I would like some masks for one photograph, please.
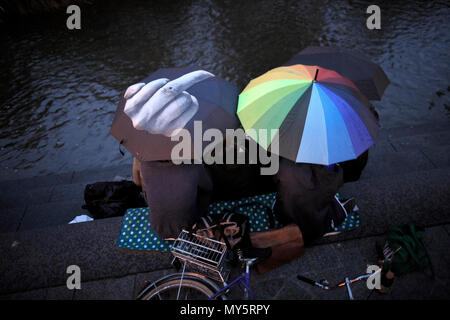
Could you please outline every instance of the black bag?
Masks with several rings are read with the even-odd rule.
[[[116,182],[99,182],[86,185],[84,193],[85,204],[81,207],[88,210],[94,219],[98,219],[111,217],[122,216],[128,208],[133,208],[146,207],[147,205],[141,193],[141,187],[137,186],[134,182],[128,181],[120,181]]]
[[[198,235],[203,236],[220,241],[225,242],[229,250],[230,249],[246,248],[251,246],[249,227],[249,221],[248,217],[242,214],[230,212],[219,214],[211,214],[200,218],[200,220],[192,226],[192,232]]]

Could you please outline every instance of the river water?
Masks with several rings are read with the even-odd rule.
[[[308,45],[336,45],[361,51],[383,67],[391,82],[381,101],[375,103],[383,127],[395,127],[435,121],[450,121],[449,53],[450,43],[449,27],[450,13],[448,1],[375,1],[381,8],[381,30],[368,30],[366,26],[366,9],[372,2],[356,1],[213,1],[97,1],[90,5],[81,5],[81,30],[67,30],[66,25],[67,14],[63,12],[29,18],[1,25],[0,78],[0,180],[111,166],[130,163],[131,155],[121,156],[116,142],[108,133],[121,92],[129,85],[137,82],[159,68],[198,65],[234,83],[241,89],[253,78],[281,64]]]

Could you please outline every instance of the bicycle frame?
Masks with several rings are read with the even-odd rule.
[[[298,279],[305,282],[315,286],[319,287],[324,290],[329,290],[345,286],[347,287],[348,295],[350,300],[354,300],[353,293],[351,289],[351,284],[355,282],[363,280],[371,277],[377,274],[381,274],[383,269],[381,266],[378,270],[373,273],[365,274],[358,276],[354,279],[350,279],[346,276],[344,282],[338,284],[334,286],[329,286],[327,281],[317,281],[298,275],[297,278]],[[388,246],[388,250],[383,252],[385,260],[381,262],[387,261],[391,262],[394,256],[398,251],[402,249],[402,247],[397,248],[395,251],[391,251]],[[386,245],[385,248],[386,250]]]
[[[317,281],[298,275],[297,278],[298,279],[305,282],[318,287],[324,290],[330,290],[346,286],[347,288],[348,295],[350,300],[354,300],[353,293],[350,285],[354,283],[371,277],[379,273],[381,273],[382,269],[383,268],[379,268],[378,270],[373,273],[365,274],[358,276],[353,279],[349,279],[347,276],[344,281],[334,286],[330,286],[328,285],[328,281]]]
[[[255,298],[255,296],[250,287],[250,268],[258,259],[257,257],[247,258],[243,256],[243,252],[239,249],[237,250],[239,258],[245,271],[228,285],[225,280],[228,276],[229,272],[224,276],[223,271],[226,270],[226,257],[227,247],[225,243],[189,232],[183,229],[177,239],[176,239],[171,251],[174,256],[172,263],[177,269],[180,267],[179,262],[183,262],[183,266],[177,296],[177,301],[180,295],[183,283],[183,279],[187,264],[193,265],[201,270],[199,276],[203,270],[209,271],[209,275],[204,274],[214,280],[222,283],[223,287],[217,290],[212,296],[207,299],[212,300],[227,293],[233,287],[238,285],[244,293],[244,299],[248,300],[250,295]]]
[[[246,263],[245,272],[235,279],[229,284],[226,285],[212,296],[208,300],[213,300],[233,287],[237,285],[244,291],[244,300],[248,300],[250,294],[252,297],[256,297],[250,287],[250,267],[249,263]],[[243,288],[240,286],[243,285]]]

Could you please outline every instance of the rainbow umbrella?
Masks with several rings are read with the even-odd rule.
[[[378,122],[369,109],[369,102],[349,79],[343,77],[334,71],[315,66],[299,65],[293,65],[273,69],[251,81],[239,96],[237,114],[246,133],[261,146],[268,151],[277,152],[273,147],[274,139],[279,141],[278,154],[293,161],[298,162],[328,165],[356,158],[373,144],[378,126]]]

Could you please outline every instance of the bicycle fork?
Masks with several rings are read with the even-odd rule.
[[[254,294],[250,287],[250,264],[246,262],[245,272],[234,280],[229,284],[224,283],[224,287],[217,292],[211,297],[210,296],[209,300],[212,300],[216,298],[236,285],[238,285],[244,292],[244,299],[249,301],[250,295],[254,298]]]
[[[253,293],[250,288],[250,265],[247,263],[246,262],[245,273],[243,276],[243,280],[240,282],[243,284],[244,288],[244,299],[247,300],[249,299],[249,294],[250,292],[253,296]]]
[[[186,264],[187,264],[187,262],[185,259],[184,263],[181,277],[179,286],[177,295],[177,299],[175,300],[179,300],[179,296],[181,291],[182,284],[184,276]]]

